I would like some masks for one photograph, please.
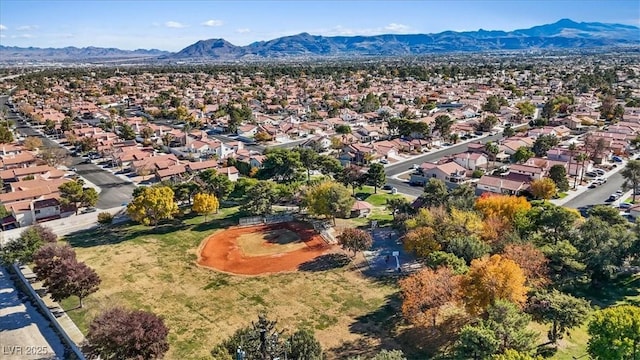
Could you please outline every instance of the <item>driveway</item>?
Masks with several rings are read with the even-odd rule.
[[[58,336],[54,331],[48,321],[39,313],[26,296],[17,290],[7,271],[4,267],[0,267],[0,358],[8,360],[41,359],[64,359],[64,347]]]

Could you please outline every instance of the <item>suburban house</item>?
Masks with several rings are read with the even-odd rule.
[[[479,195],[483,193],[488,192],[499,194],[514,195],[520,195],[522,191],[529,189],[529,184],[523,181],[511,180],[499,176],[483,175],[476,184],[476,193]]]
[[[488,164],[488,160],[486,156],[482,154],[478,153],[464,152],[466,153],[461,153],[454,155],[454,162],[466,169],[473,171],[477,169],[486,169]]]
[[[427,163],[429,162],[424,163],[411,175],[410,182],[412,184],[424,185],[429,179],[434,178],[441,180],[448,183],[462,183],[467,179],[466,174],[466,169],[453,161],[441,164]]]
[[[521,164],[513,164],[509,167],[509,171],[512,173],[528,176],[532,180],[538,180],[545,176],[546,170],[542,167],[537,166],[533,165]]]

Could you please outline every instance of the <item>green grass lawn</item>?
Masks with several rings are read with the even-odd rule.
[[[377,189],[377,193],[378,194],[374,193],[374,188],[371,186],[364,186],[360,189],[356,189],[356,197],[365,201],[375,206],[385,206],[388,199],[397,198],[408,198],[407,196],[399,194],[392,195],[390,191],[379,188]]]

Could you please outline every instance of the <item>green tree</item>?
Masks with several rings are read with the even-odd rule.
[[[286,346],[288,347],[288,356],[293,359],[306,360],[322,360],[322,347],[312,331],[305,329],[299,329],[288,338]]]
[[[523,163],[530,159],[530,158],[535,156],[535,154],[529,148],[525,146],[520,146],[512,156],[513,160],[518,163]]]
[[[488,132],[490,131],[498,124],[499,120],[496,116],[492,115],[488,115],[488,116],[483,117],[479,124],[478,125],[478,129],[481,131]]]
[[[604,205],[595,205],[587,211],[588,217],[597,217],[605,222],[610,225],[623,225],[629,223],[626,219],[620,215],[620,211],[616,208],[610,206]]]
[[[0,249],[1,259],[3,263],[8,265],[17,262],[21,264],[25,264],[31,262],[34,254],[40,247],[46,243],[54,243],[58,238],[52,233],[50,229],[39,225],[35,225],[22,231],[19,237],[10,241]]]
[[[470,325],[463,326],[458,339],[454,347],[457,359],[466,359],[483,360],[497,353],[499,348],[499,341],[493,331],[483,324],[474,326]]]
[[[135,221],[145,225],[150,225],[157,226],[160,220],[171,219],[178,211],[178,207],[174,200],[174,192],[170,187],[164,186],[154,186],[150,187],[146,187],[127,205],[127,214]]]
[[[233,184],[226,174],[221,174],[215,169],[208,169],[199,173],[197,177],[202,184],[204,189],[209,193],[215,195],[216,198],[221,200],[226,199],[231,192],[234,186]]]
[[[8,127],[4,125],[0,125],[0,144],[3,144],[10,143],[14,141],[14,137],[12,132]]]
[[[444,205],[446,201],[448,194],[448,190],[446,184],[442,180],[434,178],[430,178],[425,184],[423,193],[420,197],[424,200],[423,205],[427,207],[434,207]]]
[[[77,216],[80,205],[83,201],[84,190],[82,181],[69,181],[60,185],[59,188],[61,200],[63,204],[72,205],[74,206],[76,215]]]
[[[320,157],[318,153],[314,150],[309,148],[302,148],[297,151],[300,153],[300,158],[302,166],[307,170],[307,181],[310,181],[311,170],[317,170],[319,167]]]
[[[558,191],[563,192],[568,191],[570,187],[567,177],[567,173],[566,169],[564,165],[557,164],[552,166],[549,171],[549,177],[555,184]]]
[[[636,189],[638,189],[640,184],[640,160],[629,160],[626,165],[624,169],[622,170],[621,174],[625,180],[623,187],[633,189],[632,195],[633,197],[633,202],[635,202],[636,196]]]
[[[308,210],[310,214],[318,216],[324,216],[332,218],[335,224],[335,216],[345,216],[349,214],[353,205],[355,200],[349,193],[348,189],[341,184],[329,181],[324,182],[310,187],[305,192],[303,198],[303,204]]]
[[[367,174],[367,181],[370,185],[374,186],[374,193],[377,193],[377,189],[385,184],[386,180],[386,176],[383,164],[377,163],[373,163],[369,168]]]
[[[530,102],[531,101],[527,101],[516,104],[516,106],[519,110],[520,114],[525,117],[533,116],[535,113],[535,109],[536,109],[535,105]]]
[[[524,351],[532,349],[538,335],[535,331],[530,330],[527,328],[532,318],[527,314],[523,312],[514,304],[508,301],[502,300],[497,300],[494,304],[487,309],[487,318],[486,323],[487,327],[493,331],[499,341],[499,352],[503,352],[509,349]]]
[[[554,147],[558,145],[559,139],[554,135],[550,134],[548,135],[541,135],[536,138],[532,147],[532,150],[536,156],[541,157],[546,156],[547,152]]]
[[[544,359],[540,356],[533,357],[526,352],[521,352],[514,350],[510,349],[501,354],[494,355],[489,359],[494,360],[542,360]]]
[[[94,188],[83,188],[80,205],[83,207],[94,207],[97,203],[99,198],[99,194],[97,192]]]
[[[271,181],[260,181],[256,184],[248,189],[243,199],[243,203],[240,208],[241,211],[255,216],[262,216],[270,214],[273,212],[272,207],[277,198],[277,192],[275,183]]]
[[[119,137],[123,139],[124,140],[131,140],[135,139],[136,135],[135,132],[131,126],[127,123],[123,123],[120,127],[119,132]]]
[[[280,181],[290,182],[297,179],[298,172],[303,166],[301,161],[299,152],[286,149],[277,148],[271,149],[266,153],[266,158],[263,163],[263,167],[258,171],[258,178],[265,180],[272,179]]]
[[[506,125],[503,131],[504,138],[505,137],[511,137],[515,135],[515,131],[511,125]]]
[[[588,327],[588,332],[591,337],[588,343],[588,353],[596,359],[604,360],[615,359],[636,359],[640,358],[640,307],[629,305],[620,305],[597,311],[593,316]]]
[[[342,124],[335,127],[335,130],[337,134],[351,134],[352,130],[350,126],[345,124]]]
[[[485,144],[485,152],[489,155],[489,159],[493,162],[492,167],[495,167],[495,162],[497,154],[500,152],[500,148],[498,144],[495,142],[489,142]]]
[[[586,319],[591,310],[589,303],[583,299],[577,298],[554,289],[550,292],[538,294],[529,299],[527,310],[532,315],[534,320],[542,323],[551,324],[551,328],[548,333],[549,340],[555,343],[572,329],[581,326]]]
[[[501,104],[501,98],[495,95],[492,95],[487,98],[487,100],[483,106],[482,105],[482,110],[485,111],[490,112],[495,114],[500,112]]]
[[[395,197],[386,200],[386,208],[391,211],[394,221],[398,213],[403,213],[405,214],[411,212],[411,207],[409,201],[404,197]]]
[[[432,251],[425,259],[426,265],[434,270],[442,266],[450,267],[455,274],[460,275],[465,273],[469,270],[466,261],[462,258],[458,257],[452,253],[441,251]]]
[[[446,139],[450,133],[451,129],[452,125],[453,127],[454,121],[447,115],[438,115],[435,119],[434,130],[438,131],[442,139]]]

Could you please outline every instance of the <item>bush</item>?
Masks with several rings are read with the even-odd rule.
[[[480,178],[484,175],[484,171],[480,169],[477,169],[472,172],[472,178],[477,179],[475,178]]]
[[[113,215],[108,212],[101,212],[100,214],[99,212],[97,219],[98,219],[98,223],[105,225],[108,225],[112,223],[114,218]]]

